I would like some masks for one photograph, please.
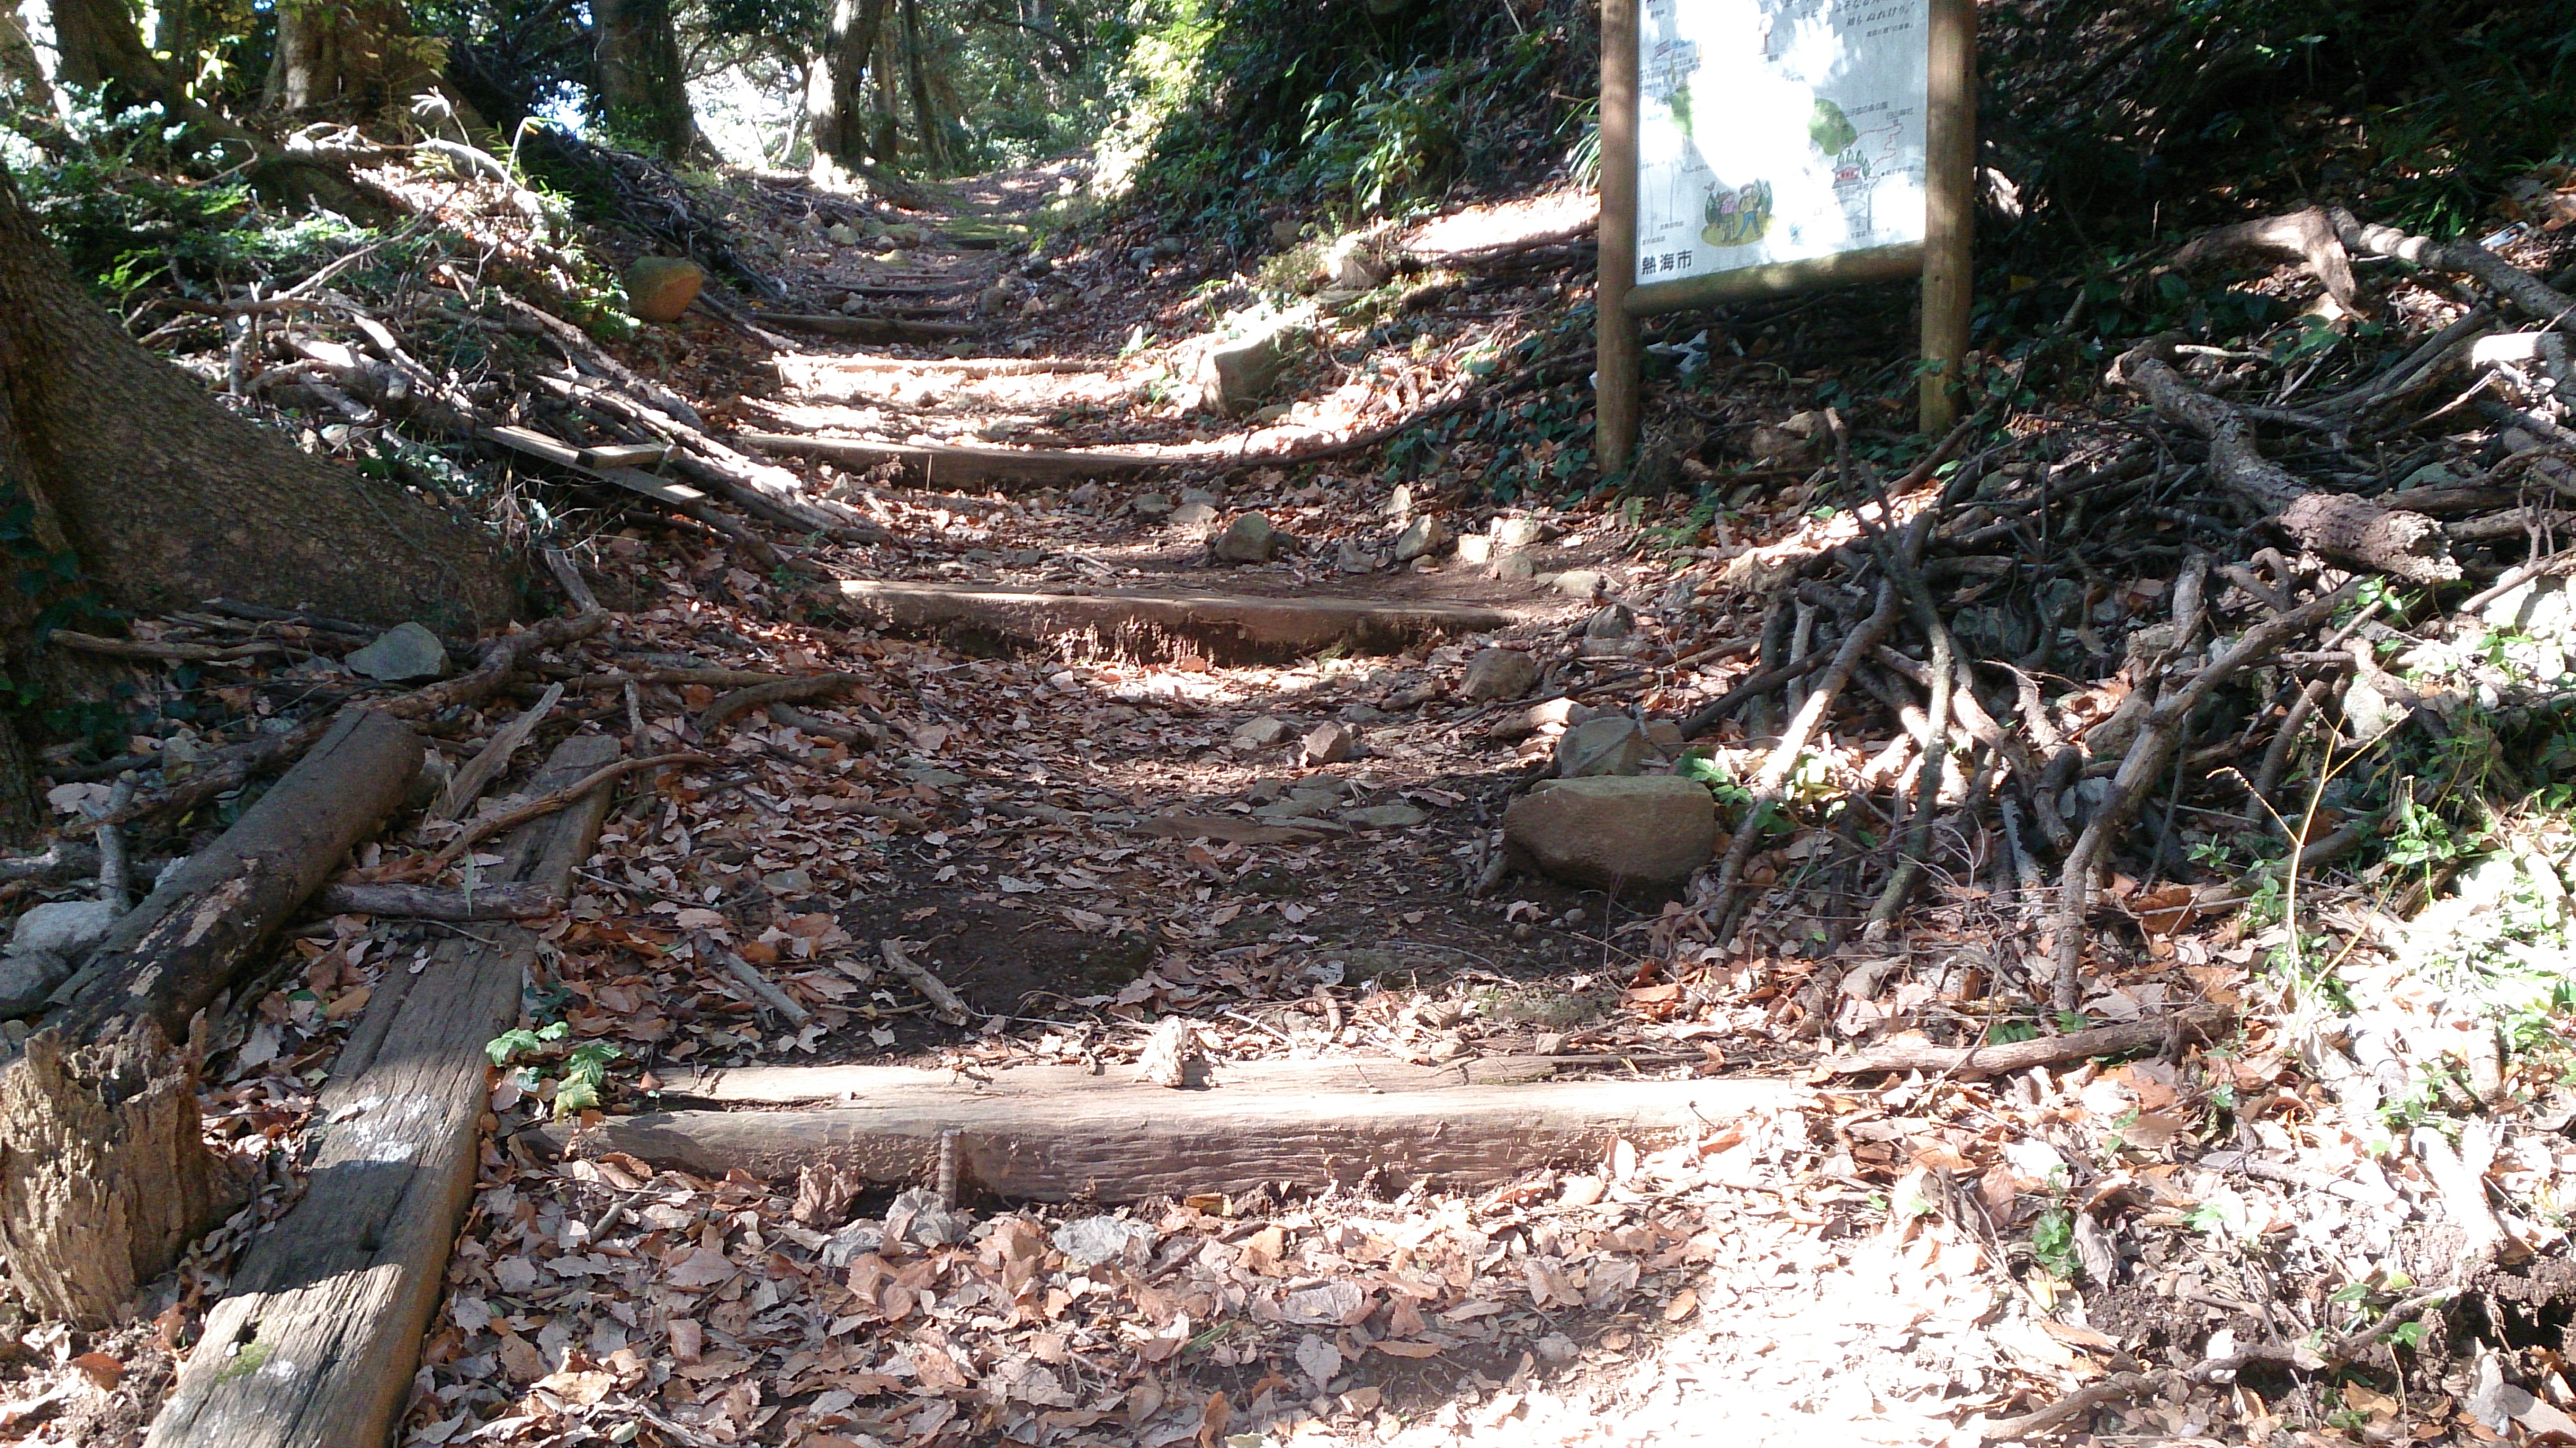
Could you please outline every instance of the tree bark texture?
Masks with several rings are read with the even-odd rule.
[[[35,547],[66,550],[112,603],[147,613],[221,596],[384,623],[417,619],[443,632],[473,634],[508,615],[515,593],[487,540],[423,499],[308,457],[280,434],[225,412],[193,379],[137,346],[77,286],[20,201],[13,182],[0,174],[0,494],[23,498],[37,517]],[[19,567],[52,565],[20,555]]]
[[[434,46],[416,35],[402,0],[281,0],[276,7],[277,36],[267,83],[266,101],[273,108],[296,114],[319,112],[351,119],[378,115],[423,89],[439,88]]]
[[[696,130],[684,82],[681,59],[668,0],[593,0],[598,94],[610,133],[621,140],[674,162],[683,158],[696,139]]]
[[[809,91],[809,118],[815,155],[855,170],[872,156],[866,88],[871,58],[877,50],[888,0],[835,0],[824,52],[818,59]]]
[[[87,1047],[69,1047],[50,1031],[31,1038],[21,1059],[0,1075],[0,1250],[5,1250],[14,1285],[38,1309],[92,1326],[121,1318],[143,1284],[168,1268],[191,1241],[242,1205],[248,1179],[204,1146],[201,1109],[195,1092],[199,1054],[196,1042],[179,1051],[147,1020],[118,1037]]]
[[[2461,576],[2440,523],[2421,514],[2387,507],[2367,498],[2310,489],[2259,452],[2250,423],[2237,407],[2192,388],[2169,363],[2141,348],[2123,356],[2115,368],[2116,379],[2145,396],[2160,416],[2189,428],[2209,441],[2211,471],[2224,485],[2265,511],[2288,535],[2324,558],[2418,582],[2444,582]]]
[[[47,1026],[78,1042],[122,1034],[135,1019],[155,1021],[170,1040],[185,1037],[191,1018],[226,989],[237,971],[405,798],[422,765],[422,743],[408,724],[384,714],[353,709],[214,844],[194,855],[102,940],[80,973],[58,991]]]
[[[124,0],[50,0],[58,57],[56,83],[73,88],[108,87],[112,100],[139,101],[158,97],[166,85],[165,73],[144,44],[134,13]]]

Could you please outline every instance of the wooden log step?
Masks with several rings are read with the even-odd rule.
[[[835,377],[889,373],[936,373],[975,377],[1089,374],[1104,374],[1115,369],[1097,362],[1062,358],[916,358],[790,354],[772,359],[784,382],[802,391],[811,391],[826,386]]]
[[[1084,1066],[1022,1065],[996,1071],[987,1079],[965,1077],[954,1071],[877,1066],[733,1067],[665,1077],[661,1097],[711,1103],[777,1105],[856,1099],[877,1107],[908,1103],[929,1107],[953,1101],[960,1089],[971,1088],[977,1099],[1045,1101],[1095,1095],[1130,1097],[1136,1070],[1114,1067],[1096,1073]],[[1199,1063],[1192,1067],[1191,1086],[1231,1092],[1325,1091],[1370,1093],[1518,1083],[1549,1079],[1559,1064],[1546,1058],[1486,1057],[1430,1066],[1383,1059],[1281,1060]]]
[[[753,321],[766,326],[868,342],[889,343],[951,340],[972,333],[976,328],[966,324],[829,314],[798,314],[751,313]]]
[[[1032,449],[963,444],[921,445],[872,440],[761,433],[741,434],[736,440],[750,448],[825,458],[863,468],[896,461],[925,485],[954,487],[978,483],[1056,485],[1209,459],[1205,452],[1168,453],[1119,449]]]
[[[971,646],[1042,647],[1069,636],[1091,635],[1145,657],[1170,657],[1183,642],[1218,663],[1278,662],[1303,657],[1337,644],[1365,653],[1395,653],[1426,639],[1509,628],[1520,620],[1509,610],[1465,604],[1400,602],[1325,595],[1262,597],[1200,592],[1121,590],[1078,593],[939,582],[845,580],[839,585],[847,603],[879,626],[898,633],[949,637]]]
[[[290,1212],[253,1243],[146,1439],[146,1448],[365,1448],[385,1443],[409,1396],[421,1340],[441,1289],[444,1267],[475,1182],[480,1118],[488,1103],[486,1043],[517,1020],[524,975],[536,958],[538,938],[523,927],[499,924],[443,943],[420,972],[389,968],[351,1035],[316,1106],[314,1152],[306,1193]],[[611,792],[605,787],[572,808],[513,831],[486,882],[561,895],[594,844]],[[601,735],[575,735],[558,746],[531,788],[540,793],[568,785],[616,757],[617,743]]]
[[[1775,1080],[1603,1081],[1305,1089],[1258,1075],[1229,1087],[1221,1065],[1213,1089],[1168,1089],[1112,1075],[1103,1083],[1063,1093],[1008,1086],[1021,1072],[1004,1073],[996,1082],[894,1080],[881,1092],[859,1083],[852,1104],[808,1111],[679,1111],[613,1118],[591,1129],[545,1128],[548,1143],[576,1155],[624,1154],[710,1178],[738,1168],[769,1181],[792,1177],[806,1167],[828,1168],[879,1185],[919,1185],[932,1180],[948,1137],[961,1184],[1011,1198],[1121,1202],[1168,1196],[1354,1186],[1372,1177],[1383,1190],[1426,1184],[1469,1189],[1502,1185],[1543,1166],[1574,1166],[1597,1160],[1614,1138],[1653,1148],[1794,1101],[1799,1087]],[[1353,1067],[1317,1062],[1316,1081],[1337,1082]]]

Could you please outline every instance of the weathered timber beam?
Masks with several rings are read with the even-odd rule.
[[[372,1448],[385,1444],[407,1401],[423,1333],[439,1296],[447,1256],[472,1194],[489,1069],[483,1045],[517,1020],[523,976],[536,959],[538,937],[520,926],[500,925],[485,938],[445,942],[422,971],[388,970],[344,1048],[317,1106],[314,1153],[304,1200],[253,1242],[146,1440],[147,1448]],[[611,793],[604,786],[576,807],[519,827],[504,845],[504,862],[485,876],[499,887],[560,895],[594,845]],[[532,788],[549,791],[586,777],[617,754],[614,739],[578,734],[558,745]]]
[[[1111,1202],[1284,1187],[1317,1190],[1375,1179],[1385,1185],[1492,1186],[1543,1166],[1590,1162],[1616,1138],[1651,1146],[1791,1101],[1796,1089],[1778,1081],[1696,1080],[1672,1082],[1615,1081],[1447,1087],[1395,1092],[1340,1090],[1301,1092],[1249,1087],[1189,1091],[1139,1084],[1058,1098],[983,1093],[965,1082],[945,1101],[862,1101],[825,1111],[688,1111],[615,1118],[585,1131],[547,1128],[550,1141],[577,1154],[621,1153],[710,1177],[738,1168],[772,1180],[821,1164],[888,1186],[928,1181],[951,1132],[961,1181],[1004,1197]]]

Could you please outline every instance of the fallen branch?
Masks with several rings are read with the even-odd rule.
[[[713,756],[695,752],[675,752],[614,762],[599,769],[572,784],[540,796],[514,808],[479,817],[467,824],[461,835],[445,844],[431,859],[429,872],[433,874],[450,864],[474,844],[487,837],[570,806],[601,785],[635,771],[675,764],[713,764],[722,762]]]
[[[2112,839],[2158,778],[2179,742],[2182,726],[2216,687],[2245,666],[2268,656],[2284,641],[2317,627],[2359,591],[2358,581],[2254,627],[2180,688],[2169,689],[2153,706],[2115,773],[2111,796],[2095,812],[2065,860],[2060,893],[2054,996],[2055,1008],[2073,1012],[2080,1004],[2081,931],[2093,875],[2107,852]]]
[[[2039,1066],[2154,1049],[2180,1036],[2208,1040],[2230,1019],[2223,1008],[2200,1005],[2173,1016],[2093,1028],[2057,1036],[1968,1047],[1946,1047],[1912,1043],[1884,1045],[1829,1058],[1814,1068],[1820,1076],[1923,1072],[1963,1080],[1983,1079]]]
[[[2112,380],[2142,393],[2160,416],[2190,428],[2210,442],[2210,470],[2223,485],[2263,509],[2288,535],[2324,557],[2417,582],[2443,582],[2461,577],[2440,524],[2431,518],[2355,496],[2311,490],[2260,453],[2243,410],[2190,387],[2151,342],[2122,356],[2113,368]]]
[[[741,713],[772,704],[806,702],[824,698],[865,682],[862,676],[854,673],[831,673],[769,680],[743,687],[718,698],[693,721],[695,730],[701,739],[710,736],[715,730]]]
[[[721,965],[748,988],[765,1005],[795,1026],[802,1027],[810,1020],[810,1013],[738,953],[726,948],[702,933],[697,939],[698,948],[704,956]]]
[[[452,777],[430,813],[434,820],[454,820],[468,810],[486,787],[506,769],[512,756],[521,748],[564,695],[563,684],[551,684],[537,701],[500,729],[468,763]]]
[[[936,1015],[951,1024],[962,1024],[970,1017],[970,1010],[961,997],[938,976],[908,957],[901,940],[890,938],[879,941],[880,954],[888,969],[911,986],[931,1004]]]

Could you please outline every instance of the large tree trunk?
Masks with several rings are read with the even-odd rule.
[[[414,618],[452,633],[471,634],[509,614],[514,591],[487,540],[419,497],[309,457],[278,433],[225,412],[193,379],[136,345],[78,288],[20,201],[12,180],[0,172],[0,499],[28,510],[33,538],[17,546],[20,569],[71,570],[117,605],[145,611],[187,607],[216,595],[388,623]],[[0,592],[0,631],[19,635],[31,602],[21,587]]]
[[[678,162],[697,138],[668,0],[593,0],[598,94],[607,128],[619,141]]]
[[[872,155],[866,82],[883,27],[888,0],[836,0],[824,52],[817,60],[809,86],[808,110],[815,157],[855,170]]]
[[[24,21],[15,6],[0,6],[0,105],[23,114],[49,113],[53,107],[51,92]]]
[[[267,83],[266,103],[273,108],[292,113],[318,112],[352,119],[373,116],[423,90],[439,88],[438,75],[427,61],[435,52],[416,36],[403,0],[281,0],[276,7],[276,42]]]
[[[53,0],[50,7],[58,54],[56,83],[75,88],[107,87],[112,101],[138,102],[159,98],[167,83],[164,71],[145,46],[133,12],[125,0]]]
[[[903,40],[909,93],[917,134],[918,145],[925,171],[937,172],[949,169],[949,147],[930,93],[925,49],[916,0],[901,0],[904,33]]]

